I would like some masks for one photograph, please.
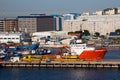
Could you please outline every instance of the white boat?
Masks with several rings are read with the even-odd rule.
[[[70,44],[69,48],[70,46],[69,50],[72,56],[77,55],[78,55],[78,58],[86,60],[100,60],[104,58],[104,54],[105,55],[107,50],[105,49],[107,48],[95,49],[95,47],[91,47],[87,46],[87,44],[82,42],[82,40],[76,40],[71,44]]]

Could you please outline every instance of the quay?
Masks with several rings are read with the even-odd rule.
[[[16,67],[17,68],[120,68],[120,60],[103,60],[101,61],[86,61],[72,62],[53,62],[55,61],[47,62],[13,62],[15,63],[11,62],[0,62],[0,67],[3,68],[10,68],[8,67],[12,68]]]

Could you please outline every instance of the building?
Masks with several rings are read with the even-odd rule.
[[[0,32],[4,32],[5,30],[5,20],[3,19],[1,20],[0,21]]]
[[[52,15],[50,15],[54,17],[55,21],[55,25],[56,31],[62,31],[62,25],[63,19],[62,15],[54,14]]]
[[[118,9],[117,14],[120,14],[120,7],[116,8]]]
[[[41,38],[53,38],[57,37],[55,38],[59,37],[63,38],[68,37],[68,32],[64,31],[47,31],[45,32],[36,32],[32,34],[32,41],[35,42],[33,41],[37,42],[40,41]]]
[[[4,18],[6,19],[0,19],[0,31],[3,32],[18,31],[18,20],[16,19],[10,18],[12,19],[8,18]]]
[[[109,37],[110,38],[120,38],[120,33],[118,32],[110,32]]]
[[[70,13],[68,14],[64,14],[62,15],[64,20],[73,20],[77,19],[78,15],[79,16],[81,15],[78,13]]]
[[[99,32],[101,36],[102,35],[106,35],[110,33],[110,32],[114,32],[116,29],[120,29],[120,15],[101,15],[103,16],[95,15],[92,15],[88,16],[80,16],[75,20],[68,20],[70,21],[67,20],[63,22],[63,31],[67,31],[70,32],[82,30],[87,30],[92,34],[96,33],[94,32]]]
[[[95,15],[103,15],[103,11],[97,11],[96,10]]]
[[[64,20],[74,20],[74,15],[72,14],[63,14]]]
[[[31,15],[29,16],[18,16],[18,26],[20,31],[24,31],[28,33],[30,33],[42,31],[51,31],[56,30],[55,25],[55,20],[53,16],[45,16],[47,15],[39,16],[35,15]]]
[[[57,31],[62,31],[62,24],[63,18],[61,17],[54,17],[55,19],[55,27]]]
[[[113,15],[117,14],[118,9],[116,8],[109,8],[102,10],[104,11],[104,15]]]
[[[86,12],[82,13],[82,16],[89,16],[91,14],[89,12]]]
[[[29,37],[27,37],[25,32],[1,32],[0,35],[0,43],[5,43],[9,42],[20,43],[20,42],[25,40]]]

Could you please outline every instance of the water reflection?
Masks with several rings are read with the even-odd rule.
[[[73,69],[75,68],[53,68],[55,69],[49,68],[41,68],[43,69],[35,68],[16,68],[18,69],[14,68],[1,68],[0,71],[0,80],[9,80],[7,79],[12,80],[120,80],[120,71],[117,69],[91,69],[79,68]]]

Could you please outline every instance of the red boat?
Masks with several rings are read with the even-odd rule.
[[[107,50],[105,49],[99,49],[97,50],[84,50],[79,56],[80,59],[89,60],[100,60],[104,58],[104,54],[105,55]]]
[[[103,48],[99,49],[95,49],[95,47],[88,47],[86,43],[82,43],[81,40],[77,40],[76,42],[70,45],[71,55],[78,55],[78,58],[85,60],[88,60],[86,61],[91,60],[99,60],[103,59],[107,51],[107,49]]]

